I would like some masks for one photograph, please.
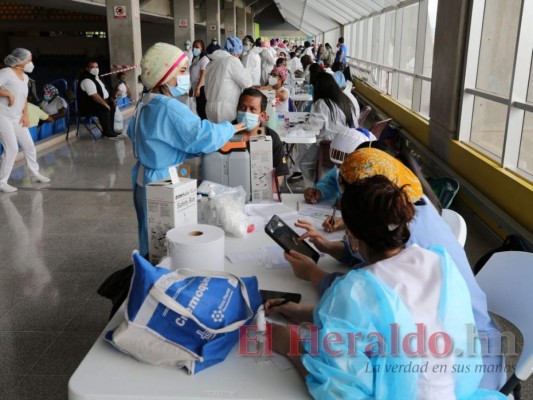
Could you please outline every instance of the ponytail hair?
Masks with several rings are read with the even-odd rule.
[[[406,192],[381,174],[359,180],[347,186],[343,194],[341,202],[342,217],[348,229],[360,240],[365,242],[367,246],[376,252],[381,253],[387,250],[403,247],[410,237],[409,224],[415,216],[415,209]]]

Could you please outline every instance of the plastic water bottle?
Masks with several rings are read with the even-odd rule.
[[[267,127],[275,131],[278,129],[278,116],[277,111],[275,105],[276,100],[273,100],[268,109],[267,107],[267,114],[269,109],[270,109],[269,119],[268,122]]]

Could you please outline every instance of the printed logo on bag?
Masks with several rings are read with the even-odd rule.
[[[195,333],[203,340],[209,341],[213,339],[216,335],[217,334],[209,332],[202,330],[197,330]]]
[[[220,310],[214,310],[211,316],[214,322],[222,322],[224,319],[224,315],[222,311]]]
[[[209,285],[210,278],[206,277],[200,283],[194,295],[189,302],[188,306],[186,308],[191,314],[198,305],[205,291],[209,289],[208,285]],[[184,326],[188,319],[183,316],[179,316],[174,322],[179,326]]]

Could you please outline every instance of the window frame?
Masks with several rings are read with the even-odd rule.
[[[520,154],[525,112],[533,112],[533,103],[527,101],[528,88],[533,85],[530,81],[530,76],[533,65],[533,36],[527,22],[533,20],[533,2],[521,0],[519,23],[516,37],[510,93],[508,97],[483,90],[476,87],[481,46],[481,41],[485,11],[486,0],[472,0],[471,14],[468,38],[461,107],[458,135],[458,140],[464,142],[502,166],[532,181],[533,175],[529,172],[520,168],[518,163]],[[474,104],[476,96],[506,106],[507,110],[501,158],[495,155],[477,143],[471,141]],[[525,86],[523,82],[529,82]]]
[[[413,1],[405,1],[396,6],[384,9],[380,12],[355,21],[350,24],[352,37],[352,47],[348,61],[353,70],[355,76],[381,92],[390,95],[398,101],[399,83],[402,74],[413,78],[413,87],[411,101],[411,106],[405,105],[426,119],[430,119],[428,115],[421,113],[421,102],[423,81],[431,84],[431,76],[423,75],[424,57],[426,42],[427,24],[429,0],[417,0]],[[402,37],[403,13],[406,8],[418,4],[418,11],[414,71],[407,71],[400,68],[400,61]],[[386,34],[387,16],[392,12],[393,14],[391,20],[394,24],[393,28],[394,33],[393,66],[385,65],[385,56],[386,48],[385,44],[389,44]],[[373,61],[371,48],[378,43],[377,56],[377,62]],[[377,80],[373,79],[371,71],[377,69]],[[375,23],[379,23],[378,29],[368,28]],[[376,33],[379,37],[375,41],[370,32]]]

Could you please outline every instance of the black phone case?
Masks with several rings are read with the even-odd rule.
[[[265,230],[266,234],[270,237],[281,247],[287,252],[291,250],[299,251],[295,248],[289,248],[277,237],[270,232],[269,227],[272,223],[278,223],[278,222],[282,223],[295,238],[299,238],[299,235],[277,215],[274,215],[271,219],[265,226]],[[311,258],[317,263],[321,255],[317,251],[312,248],[309,244],[304,241],[300,242],[307,247],[311,251],[312,255]]]

